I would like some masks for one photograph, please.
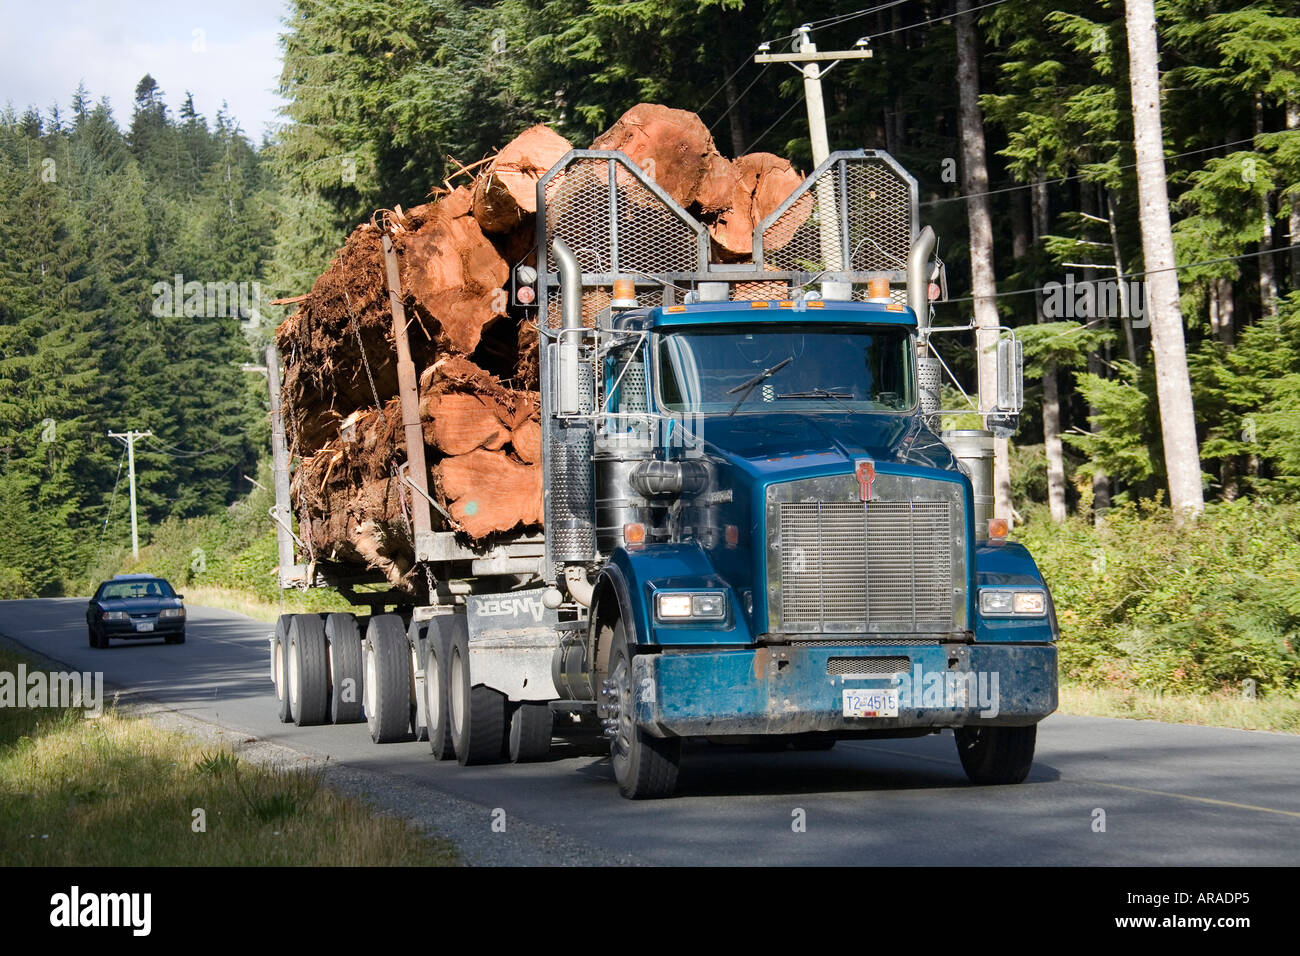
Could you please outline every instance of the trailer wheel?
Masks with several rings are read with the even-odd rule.
[[[971,782],[982,785],[1019,784],[1025,779],[1032,765],[1036,740],[1036,724],[1025,727],[960,727],[955,729],[956,743],[963,768]]]
[[[424,687],[425,677],[424,647],[428,624],[412,621],[407,631],[407,635],[411,659],[410,726],[417,741],[428,741],[428,725]]]
[[[633,711],[632,662],[633,657],[621,618],[615,623],[610,654],[607,710],[614,723],[610,749],[611,765],[621,794],[628,799],[653,799],[671,796],[676,786],[681,753],[681,738],[656,738],[643,731],[635,722]]]
[[[365,646],[365,714],[370,734],[374,743],[386,743],[405,739],[410,725],[410,652],[401,619],[395,614],[374,615],[367,628]]]
[[[271,673],[278,705],[278,715],[281,723],[291,723],[293,719],[291,705],[288,692],[288,634],[293,615],[279,615],[271,644]]]
[[[360,635],[355,616],[348,613],[332,613],[325,618],[324,633],[327,640],[330,688],[330,714],[334,724],[355,723],[363,721],[364,667]]]
[[[448,672],[453,635],[468,626],[465,617],[459,614],[437,616],[430,622],[426,633],[424,695],[430,749],[435,759],[442,760],[454,759],[456,755],[449,723],[449,681]]]
[[[289,628],[288,677],[288,696],[295,723],[300,727],[328,722],[329,699],[327,651],[323,625],[319,617],[313,614],[293,615]]]
[[[468,629],[458,632],[452,642],[448,670],[449,708],[449,724],[457,760],[462,766],[495,762],[501,758],[505,720],[505,697],[487,686],[473,686],[468,645]]]
[[[507,745],[507,756],[511,762],[528,762],[542,759],[549,755],[553,729],[553,718],[548,702],[521,702],[513,707],[510,717]]]

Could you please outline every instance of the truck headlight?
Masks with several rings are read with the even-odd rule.
[[[666,621],[702,620],[723,620],[726,616],[726,601],[725,594],[721,592],[664,592],[656,595],[655,608],[657,618]]]
[[[980,589],[980,613],[985,616],[997,617],[1002,616],[1046,616],[1046,594],[1041,589],[1023,590],[1001,589]]]

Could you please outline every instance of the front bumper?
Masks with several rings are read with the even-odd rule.
[[[154,620],[152,630],[140,631],[135,628],[138,622],[102,621],[98,624],[101,633],[107,638],[120,640],[137,639],[147,640],[162,637],[179,635],[185,631],[185,618],[180,619]]]
[[[901,645],[780,646],[715,651],[673,650],[636,656],[633,660],[636,720],[643,729],[654,736],[705,736],[831,732],[850,733],[966,726],[1021,726],[1037,723],[1057,708],[1057,650],[1054,644],[955,644]],[[865,718],[843,716],[843,690],[892,688],[900,689],[898,716]]]

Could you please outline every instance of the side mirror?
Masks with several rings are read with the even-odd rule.
[[[996,361],[997,375],[997,396],[996,411],[1004,413],[1017,414],[1023,409],[1023,351],[1021,343],[1016,338],[1003,338],[998,341]]]

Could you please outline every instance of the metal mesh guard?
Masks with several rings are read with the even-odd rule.
[[[694,272],[698,267],[698,246],[695,230],[618,159],[577,157],[548,181],[545,188],[548,261],[552,273],[558,269],[552,250],[555,238],[563,239],[574,251],[583,273],[610,275],[644,273],[652,275],[675,272]]]
[[[912,235],[912,183],[883,159],[868,156],[844,158],[833,163],[814,179],[806,182],[796,200],[761,233],[764,264],[782,269],[810,271],[905,271]]]
[[[875,657],[867,656],[856,657],[832,657],[827,659],[827,675],[863,674],[868,675],[891,675],[909,672],[911,666],[909,657],[899,656]]]

